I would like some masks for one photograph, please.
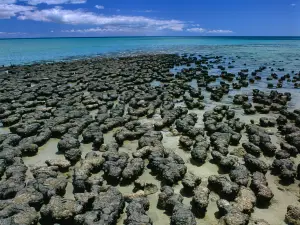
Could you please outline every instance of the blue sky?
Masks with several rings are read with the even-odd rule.
[[[249,35],[284,36],[300,36],[300,0],[204,0],[191,0],[187,1],[181,0],[105,0],[0,0],[0,37],[35,37],[90,36],[157,36],[170,35],[175,36],[188,35],[205,36],[222,35],[245,36]]]

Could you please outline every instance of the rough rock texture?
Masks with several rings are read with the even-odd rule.
[[[34,186],[35,190],[36,189],[43,194],[43,195],[46,199],[50,199],[51,197],[55,195],[59,195],[61,196],[65,193],[65,189],[67,185],[67,177],[58,173],[58,167],[53,166],[51,167],[42,166],[40,167],[36,167],[32,169],[32,172],[35,179],[29,182]]]
[[[289,205],[287,208],[287,212],[285,216],[286,221],[288,224],[295,225],[299,225],[300,223],[300,208],[296,206]]]
[[[35,209],[26,205],[20,204],[15,204],[6,206],[8,207],[3,207],[1,203],[1,207],[0,224],[4,224],[4,225],[8,224],[21,225],[36,225],[39,219],[39,216]]]
[[[122,173],[122,178],[126,180],[135,180],[137,177],[143,173],[144,165],[144,161],[140,158],[135,158],[131,160],[124,169]]]
[[[201,178],[190,172],[187,172],[185,175],[185,176],[182,181],[182,184],[184,188],[188,190],[192,190],[196,187],[201,183]]]
[[[49,220],[59,223],[71,223],[73,220],[74,216],[82,212],[83,211],[83,207],[75,201],[73,200],[66,200],[59,196],[52,196],[49,203],[41,208],[41,213],[42,219]]]
[[[45,163],[49,166],[57,166],[60,170],[65,171],[63,170],[68,170],[71,165],[69,161],[62,159],[49,159],[51,160],[46,160]]]
[[[109,224],[107,225],[115,224],[121,212],[122,212],[125,205],[124,199],[122,195],[117,189],[113,187],[109,187],[106,191],[101,192],[96,196],[94,201],[92,205],[92,210],[79,215],[75,216],[75,223],[84,225],[85,224]]]
[[[172,184],[176,183],[177,182],[183,178],[187,170],[187,169],[184,162],[178,155],[174,154],[170,154],[165,157],[158,153],[154,152],[150,155],[149,160],[149,165],[152,170],[153,171],[161,176],[167,183]]]
[[[158,192],[158,188],[155,184],[145,181],[137,180],[134,182],[135,188],[135,189],[139,190],[143,190],[145,195],[150,195],[155,193]]]
[[[177,203],[174,207],[173,212],[171,218],[171,225],[183,225],[181,224],[190,225],[195,225],[197,224],[194,216],[189,207],[181,203]]]
[[[127,164],[128,160],[129,157],[127,153],[122,153],[107,151],[109,152],[104,153],[103,156],[105,158],[105,162],[103,164],[103,169],[107,178],[108,179],[113,181],[120,180],[122,176],[122,173],[125,168]],[[128,168],[125,172],[126,175],[124,176],[132,176],[128,173],[136,173],[139,174],[135,171],[136,172],[133,172],[132,167],[131,168],[132,171],[128,171],[131,170]],[[139,165],[139,167],[135,169],[141,171],[141,165]]]
[[[239,190],[239,186],[235,183],[226,178],[226,176],[220,175],[213,175],[208,178],[209,185],[218,192],[219,192],[221,196],[227,199],[234,199],[236,196]]]
[[[195,209],[198,213],[205,211],[209,203],[209,197],[210,191],[207,187],[199,186],[194,190],[194,195],[192,200],[192,204]]]
[[[223,217],[220,219],[219,224],[222,225],[247,225],[249,220],[249,216],[240,212],[241,211],[236,210],[232,210]]]
[[[104,159],[99,155],[95,152],[90,152],[92,153],[87,154],[84,160],[83,160],[74,168],[73,181],[74,192],[81,193],[88,189],[89,185],[88,183],[88,179],[93,171],[99,171],[104,162]]]
[[[248,224],[249,225],[271,225],[269,223],[262,219],[251,219]]]
[[[247,168],[243,165],[240,165],[231,170],[229,175],[230,175],[231,180],[235,182],[239,185],[247,186],[248,183],[250,178],[250,173]]]
[[[244,213],[249,214],[252,212],[254,207],[256,203],[256,199],[255,195],[251,189],[243,187],[242,186],[235,201],[236,202],[235,207],[240,210],[240,211]]]
[[[196,137],[196,141],[194,145],[192,150],[191,151],[191,155],[192,159],[199,163],[204,163],[207,158],[207,153],[209,149],[210,145],[206,140],[205,136],[199,135]]]
[[[292,183],[296,177],[296,169],[295,169],[293,161],[290,159],[275,159],[272,164],[272,165],[271,169],[273,174],[279,175],[279,176],[283,181]]]
[[[256,158],[256,157],[249,154],[246,154],[244,157],[245,164],[248,169],[252,172],[257,172],[255,171],[261,172],[265,174],[266,173],[268,169],[268,165],[263,161],[259,159]]]
[[[136,198],[129,203],[126,209],[127,218],[126,219],[123,224],[134,225],[142,224],[147,225],[151,225],[153,224],[150,218],[146,213],[149,207],[149,201],[146,199],[148,198]]]
[[[163,209],[164,209],[168,212],[173,212],[175,205],[180,204],[182,203],[183,199],[183,198],[181,195],[177,194],[175,194],[173,189],[169,186],[163,186],[161,189],[161,193],[159,194],[158,205],[157,203],[158,208]]]
[[[274,195],[269,187],[265,177],[263,173],[257,172],[256,171],[253,175],[252,181],[250,186],[251,188],[254,192],[257,198],[257,201],[260,203],[264,204],[268,204],[273,197]]]

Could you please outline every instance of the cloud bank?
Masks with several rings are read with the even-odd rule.
[[[127,28],[117,27],[103,27],[105,28],[95,27],[97,28],[81,29],[76,29],[66,30],[62,30],[63,33],[96,33],[103,33],[120,32],[131,32],[133,33],[137,31],[135,29],[126,27]]]
[[[21,0],[23,1],[30,5],[36,5],[44,3],[45,4],[52,5],[69,4],[82,4],[86,3],[87,0]]]
[[[202,33],[206,32],[206,29],[202,28],[188,28],[187,31],[190,32]]]
[[[152,19],[147,17],[141,16],[128,16],[116,15],[108,16],[97,14],[91,12],[87,12],[80,10],[67,10],[60,7],[54,7],[56,8],[49,9],[29,11],[22,11],[18,17],[19,20],[29,20],[47,22],[66,24],[77,25],[100,25],[105,26],[109,25],[112,26],[116,26],[142,28],[161,30],[167,29],[177,31],[182,31],[184,27],[184,22],[177,20],[168,20]]]
[[[108,15],[100,14],[80,9],[73,10],[64,8],[61,6],[57,6],[49,8],[40,9],[38,5],[41,4],[53,5],[70,4],[82,4],[87,2],[87,0],[18,0],[27,3],[27,5],[23,5],[17,4],[17,0],[0,0],[0,19],[7,19],[16,18],[23,21],[27,20],[32,21],[78,26],[81,28],[73,28],[61,31],[65,33],[98,33],[111,32],[120,33],[124,32],[137,34],[140,33],[153,33],[162,31],[185,32],[211,34],[229,34],[234,32],[230,30],[223,30],[207,29],[199,27],[199,25],[179,20],[171,19],[165,19],[153,18],[145,16],[115,15]],[[95,8],[100,9],[104,9],[104,6],[100,5],[95,5]],[[142,12],[155,12],[151,10],[145,10]]]
[[[230,30],[210,30],[206,32],[208,33],[223,34],[229,34],[234,32]]]
[[[229,34],[234,32],[231,30],[208,30],[203,28],[195,27],[194,28],[190,28],[186,29],[186,31],[196,33],[201,33],[216,34]]]
[[[17,32],[0,32],[0,36],[9,36],[20,35],[24,35],[27,33]]]
[[[17,0],[1,0],[0,3],[1,4],[13,4],[17,2]]]
[[[36,8],[32,6],[26,6],[11,4],[1,4],[0,2],[0,19],[11,19],[9,18],[17,16],[17,14],[22,13],[33,10]]]

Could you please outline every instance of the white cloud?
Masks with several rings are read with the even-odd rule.
[[[116,32],[136,32],[138,31],[133,28],[132,28],[124,27],[126,28],[118,27],[103,27],[105,28],[95,27],[97,28],[81,29],[76,29],[66,30],[62,30],[63,33],[99,33]]]
[[[207,31],[207,33],[222,34],[234,33],[232,32],[234,31],[228,30],[211,30]]]
[[[13,4],[17,2],[17,0],[0,0],[0,4]]]
[[[10,19],[12,17],[17,16],[17,14],[30,11],[35,9],[35,7],[31,6],[26,6],[11,4],[1,4],[0,2],[0,19]]]
[[[86,3],[87,0],[21,0],[24,1],[31,5],[36,5],[44,3],[45,4],[51,5],[68,4],[82,4]]]
[[[195,33],[199,33],[214,34],[226,34],[233,33],[233,31],[229,30],[210,30],[202,28],[196,27],[192,27],[194,28],[190,28],[186,29],[186,31]]]
[[[95,5],[95,8],[100,9],[104,9],[104,6],[100,5]]]
[[[147,13],[151,13],[156,12],[158,11],[150,10],[133,10],[133,12]]]
[[[293,7],[295,7],[297,5],[293,3],[294,4],[289,4]]]
[[[23,35],[27,33],[17,32],[0,32],[0,36],[8,36],[19,35]]]
[[[177,20],[168,20],[154,19],[142,16],[126,16],[118,15],[108,16],[97,14],[91,12],[87,12],[80,10],[66,10],[59,7],[54,7],[56,8],[48,9],[22,12],[18,19],[23,20],[29,20],[58,23],[76,25],[89,25],[108,26],[136,28],[143,28],[159,30],[165,30],[165,29],[177,31],[182,31],[184,27],[184,22]]]
[[[179,20],[150,18],[145,16],[134,16],[112,15],[108,16],[82,10],[81,9],[75,10],[64,9],[59,6],[53,8],[40,10],[33,6],[28,6],[12,4],[4,4],[0,3],[0,19],[8,19],[12,17],[16,17],[20,20],[30,20],[44,22],[74,25],[98,26],[94,28],[64,30],[61,32],[70,33],[91,33],[114,32],[127,32],[131,33],[140,32],[152,32],[165,30],[178,31],[184,31],[196,33],[211,34],[229,34],[234,32],[230,30],[212,29],[207,29],[199,27],[199,24],[188,23]],[[86,0],[25,0],[34,4],[38,4],[42,2],[49,4],[54,4],[73,3],[86,2]],[[104,7],[100,5],[94,6],[99,9],[103,9]],[[2,0],[6,2],[11,2],[14,0]],[[188,28],[185,27],[189,24]]]
[[[186,30],[189,32],[193,32],[202,33],[206,32],[206,29],[202,28],[190,28]]]

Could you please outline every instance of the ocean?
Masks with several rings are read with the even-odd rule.
[[[245,212],[253,208],[249,224],[258,224],[262,218],[272,225],[285,225],[286,213],[289,205],[299,206],[299,181],[289,184],[282,183],[281,177],[291,180],[296,175],[291,165],[296,169],[300,162],[300,154],[292,158],[293,147],[281,148],[280,143],[290,142],[280,130],[279,123],[274,122],[281,115],[288,115],[288,126],[299,124],[293,120],[298,114],[271,109],[269,103],[275,107],[285,103],[285,97],[270,91],[289,92],[293,98],[285,105],[289,112],[300,108],[300,37],[116,37],[111,38],[54,38],[32,39],[0,39],[0,65],[16,65],[74,60],[98,56],[127,56],[139,54],[172,53],[183,55],[183,57],[147,56],[120,60],[78,61],[64,64],[6,67],[0,68],[0,134],[3,145],[2,158],[7,159],[16,155],[16,149],[22,153],[22,160],[16,160],[9,168],[25,164],[29,170],[15,173],[12,169],[11,176],[3,175],[0,183],[4,188],[8,185],[26,187],[16,194],[18,187],[2,195],[2,199],[17,196],[10,202],[20,201],[20,194],[33,194],[31,184],[36,182],[44,191],[49,187],[43,186],[45,170],[57,175],[57,179],[53,177],[50,189],[56,191],[66,184],[65,193],[61,201],[61,208],[67,208],[75,199],[74,192],[82,188],[87,193],[101,189],[102,173],[105,186],[113,180],[116,191],[106,194],[103,189],[93,204],[100,208],[98,201],[104,199],[113,203],[115,215],[121,213],[116,225],[121,225],[130,216],[119,196],[135,197],[146,194],[150,205],[148,209],[141,213],[142,219],[149,217],[154,224],[165,225],[172,224],[170,214],[157,208],[161,186],[171,179],[175,195],[182,203],[176,205],[183,208],[183,213],[172,214],[199,224],[218,224],[220,214],[217,204],[218,198],[232,198],[237,190],[231,181],[223,179],[208,186],[212,191],[196,190],[194,200],[190,187],[187,193],[182,181],[185,170],[194,174],[186,178],[191,185],[199,186],[194,176],[201,178],[201,187],[206,187],[211,176],[222,174],[228,179],[228,171],[235,169],[236,179],[250,181],[250,175],[234,166],[245,164],[248,169],[260,171],[274,162],[279,165],[269,154],[261,154],[258,161],[244,163],[244,154],[252,152],[243,147],[243,143],[258,142],[257,147],[264,153],[275,148],[279,157],[288,157],[282,163],[289,166],[275,176],[268,171],[265,176],[267,184],[260,185],[263,191],[255,196],[268,199],[270,191],[274,195],[268,207],[252,203],[253,194],[250,190],[240,192],[235,200],[238,207],[245,207]],[[142,165],[135,166],[132,156],[143,151],[140,147],[168,154],[155,154],[155,160],[144,160]],[[44,207],[54,222],[73,223],[73,218],[51,212],[52,197],[50,203]],[[116,184],[117,180],[127,181],[125,177],[137,179],[147,184],[135,193],[137,186],[132,182]],[[258,125],[249,129],[256,134],[250,136],[245,130],[241,130],[243,123],[248,124],[253,122]],[[256,79],[253,84],[236,86],[246,74],[247,79]],[[99,210],[84,207],[83,217],[93,215]],[[260,101],[253,93],[254,88],[265,92],[260,97],[271,101]],[[95,173],[103,156],[107,164],[101,173]],[[236,75],[231,83],[220,76],[226,72]],[[203,205],[206,210],[204,218],[198,217],[197,206]],[[16,145],[9,133],[18,134],[24,138]],[[187,116],[184,110],[172,110],[174,106],[190,106]],[[243,94],[244,103],[232,104],[238,94]],[[248,102],[256,114],[250,116],[244,109]],[[204,83],[204,71],[217,80]],[[227,187],[218,196],[213,186]],[[211,89],[219,88],[221,82],[226,82],[229,90]],[[221,154],[222,160],[213,160],[213,151]],[[81,156],[81,161],[69,168],[67,160],[78,161]],[[218,92],[223,96],[218,103],[212,98]],[[82,187],[78,173],[87,176]],[[247,220],[247,216],[237,212],[237,219]],[[289,74],[292,79],[286,78],[278,88],[279,80]],[[59,170],[44,165],[47,159],[47,164],[58,165]],[[233,146],[232,140],[240,136],[241,140]],[[19,213],[4,219],[24,217]],[[298,144],[296,137],[298,130],[295,126],[294,143]],[[261,121],[271,121],[265,128]],[[22,177],[24,172],[24,181],[10,178]],[[145,139],[140,142],[140,134],[145,134]],[[97,146],[102,138],[105,145]],[[152,130],[155,126],[162,136]],[[103,212],[110,207],[103,204]],[[76,210],[69,209],[74,217]],[[269,79],[272,74],[279,79]],[[229,221],[236,214],[230,213]],[[90,162],[91,157],[96,159],[95,163]],[[179,127],[175,119],[180,120]],[[13,141],[14,146],[8,146]],[[39,224],[45,224],[42,219]],[[61,186],[56,187],[55,182]],[[191,204],[194,209],[190,211]],[[114,151],[112,156],[109,151]],[[41,179],[27,182],[42,177]]]
[[[291,63],[295,63],[296,59],[300,59],[300,37],[106,37],[100,38],[46,38],[24,39],[0,39],[0,65],[9,65],[30,64],[40,62],[49,62],[74,59],[97,56],[125,55],[147,53],[189,53],[219,55],[226,55],[230,56],[237,55],[244,57],[246,61],[252,58],[261,62],[266,60],[271,61],[275,60],[276,62],[284,61],[283,65],[293,68],[300,64],[290,65]]]

